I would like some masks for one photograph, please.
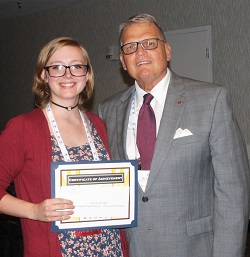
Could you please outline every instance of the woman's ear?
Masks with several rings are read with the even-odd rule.
[[[86,82],[87,82],[89,78],[89,74],[88,71],[85,77],[86,78]]]
[[[43,69],[40,76],[43,81],[44,79],[44,82],[48,83],[46,72],[44,69]]]

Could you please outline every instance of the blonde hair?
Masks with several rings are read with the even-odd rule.
[[[84,110],[89,109],[90,103],[92,99],[94,86],[94,76],[93,71],[88,54],[84,46],[72,38],[68,37],[60,37],[53,40],[48,43],[42,48],[38,57],[34,74],[34,80],[32,90],[34,94],[37,107],[42,108],[46,106],[50,99],[51,94],[50,89],[47,83],[42,79],[41,74],[46,64],[54,53],[59,49],[65,46],[69,46],[78,47],[82,52],[83,56],[87,62],[88,68],[88,80],[84,89],[79,95],[79,101],[78,105],[79,109]]]

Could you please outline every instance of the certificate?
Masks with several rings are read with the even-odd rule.
[[[132,227],[137,226],[137,164],[135,160],[129,161],[106,161],[66,162],[55,162],[51,164],[51,181],[52,197],[68,199],[73,201],[75,207],[74,212],[68,220],[52,222],[52,231],[69,230],[88,230],[104,228],[115,228]]]

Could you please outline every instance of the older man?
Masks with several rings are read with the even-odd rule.
[[[113,159],[137,159],[139,168],[138,174],[139,180],[138,227],[127,229],[131,257],[242,257],[244,253],[249,212],[249,172],[248,161],[244,142],[236,121],[233,115],[230,96],[226,88],[218,85],[193,80],[177,76],[167,66],[171,56],[171,49],[165,38],[162,30],[156,22],[155,18],[147,14],[140,14],[131,18],[123,26],[120,36],[121,50],[120,59],[123,67],[135,81],[134,86],[109,98],[99,105],[99,113],[107,125],[109,137],[109,144]]]

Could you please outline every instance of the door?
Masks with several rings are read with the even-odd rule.
[[[169,67],[176,73],[181,76],[192,78],[198,80],[209,82],[213,82],[212,67],[212,57],[211,34],[211,26],[205,26],[203,27],[191,28],[172,31],[168,31],[164,32],[164,34],[171,47],[172,51],[172,55],[171,59],[169,63]]]

